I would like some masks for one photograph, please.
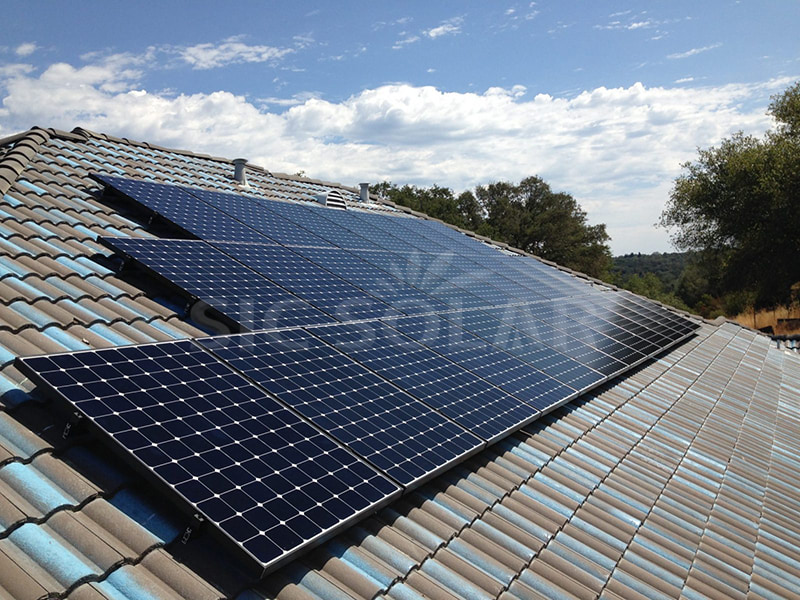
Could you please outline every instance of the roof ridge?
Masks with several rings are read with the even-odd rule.
[[[53,130],[47,130],[36,126],[27,131],[0,140],[0,145],[14,144],[0,160],[0,196],[4,196],[33,158],[41,146],[51,138]]]
[[[170,148],[147,142],[114,136],[114,135],[94,131],[81,127],[77,127],[72,130],[72,134],[80,135],[87,139],[92,138],[100,139],[112,142],[125,144],[142,147],[154,150],[168,152],[176,154],[226,163],[232,163],[234,159],[202,153],[195,152],[183,149]],[[272,173],[263,166],[253,164],[248,162],[247,167],[270,174]]]

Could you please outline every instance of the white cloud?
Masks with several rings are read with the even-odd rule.
[[[182,59],[194,69],[201,70],[216,68],[230,64],[267,62],[274,64],[280,59],[295,50],[288,48],[280,48],[263,45],[248,45],[241,41],[241,37],[235,36],[226,39],[219,43],[204,43],[177,49],[176,50]],[[297,36],[295,40],[301,49],[314,41],[309,37]]]
[[[0,73],[0,137],[37,124],[65,129],[81,126],[110,134],[223,156],[245,156],[271,170],[290,172],[302,170],[316,177],[351,183],[388,179],[398,183],[450,186],[457,191],[500,179],[515,181],[532,174],[542,175],[555,189],[571,192],[587,211],[592,222],[606,222],[615,252],[668,250],[666,232],[653,229],[681,163],[696,157],[696,147],[706,147],[740,129],[757,134],[771,125],[764,111],[770,95],[793,83],[794,77],[757,84],[693,87],[653,88],[638,84],[623,88],[596,88],[568,97],[555,97],[519,87],[491,88],[481,93],[444,92],[433,87],[395,84],[368,89],[342,101],[330,102],[311,94],[285,100],[270,98],[252,102],[224,90],[208,94],[166,94],[141,89],[133,58],[120,55],[79,68],[63,63],[52,65],[40,73],[23,66]]]
[[[424,32],[429,38],[434,39],[447,35],[456,35],[461,33],[461,27],[463,23],[463,17],[454,17],[443,22],[439,26],[429,29]]]
[[[711,50],[721,47],[723,43],[718,43],[710,45],[691,49],[685,52],[679,53],[675,53],[667,55],[667,59],[682,59],[687,58]]]
[[[420,37],[415,35],[409,35],[395,42],[392,48],[396,50],[401,49],[405,46],[418,42],[420,39]]]
[[[31,42],[23,43],[16,47],[14,51],[17,56],[22,57],[26,57],[34,53],[39,47],[36,43]]]

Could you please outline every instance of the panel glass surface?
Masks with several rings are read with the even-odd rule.
[[[336,319],[312,306],[220,251],[202,241],[184,240],[112,238],[104,241],[117,249],[126,253],[149,268],[230,317],[248,329],[272,329],[281,327],[332,322]]]
[[[192,194],[211,205],[264,234],[272,240],[284,245],[302,245],[330,247],[330,243],[311,232],[298,226],[265,207],[263,203],[255,198],[238,194],[226,193],[190,188],[185,188]],[[218,238],[222,239],[234,239],[232,238]],[[217,238],[205,238],[211,240]]]
[[[534,419],[540,414],[534,407],[492,385],[478,376],[380,322],[359,324],[344,324],[336,326],[315,328],[311,331],[323,340],[461,425],[473,433],[489,441],[504,436]]]
[[[296,251],[310,260],[360,288],[406,314],[416,314],[447,311],[451,307],[372,264],[365,261],[352,252],[341,249],[307,248],[297,248]]]
[[[193,196],[185,189],[178,186],[102,175],[95,177],[138,203],[164,217],[187,231],[204,240],[225,240],[270,242],[270,240],[251,228]]]
[[[447,319],[491,344],[517,357],[565,385],[577,391],[596,385],[604,379],[603,375],[572,358],[483,311],[463,311],[442,315]]]
[[[529,305],[518,305],[514,306],[486,308],[485,312],[510,325],[529,336],[574,359],[581,364],[589,367],[608,377],[620,372],[626,368],[625,364],[569,335],[565,332],[556,328],[549,322],[545,322],[537,318],[533,313]]]
[[[374,508],[400,491],[395,484],[247,380],[191,341],[181,341],[22,359],[23,368],[80,411],[159,480],[249,554],[263,569]]]
[[[213,245],[243,263],[260,274],[309,303],[342,321],[375,318],[402,314],[392,307],[289,249],[284,247],[253,244],[220,243]]]
[[[453,323],[437,315],[426,315],[387,320],[389,325],[406,335],[432,349],[491,383],[503,389],[540,410],[547,409],[575,393],[575,391],[516,357],[458,327]]]
[[[380,249],[377,245],[341,226],[326,217],[331,210],[320,206],[263,200],[266,207],[333,244],[338,247],[353,250],[371,250]]]
[[[474,435],[304,330],[286,330],[281,332],[248,334],[201,339],[199,342],[313,422],[320,428],[406,487],[414,487],[484,446],[484,442]]]

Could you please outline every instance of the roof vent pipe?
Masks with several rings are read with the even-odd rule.
[[[243,158],[237,158],[232,161],[234,165],[235,169],[234,175],[234,179],[236,183],[244,187],[248,187],[245,169],[247,159]]]
[[[360,202],[364,203],[368,203],[370,201],[369,192],[369,183],[360,183]]]

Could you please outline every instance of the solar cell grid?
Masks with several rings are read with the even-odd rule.
[[[557,308],[562,302],[545,301],[526,305],[526,310],[530,315],[547,323],[576,339],[618,360],[627,366],[639,361],[644,357],[641,353],[626,345],[602,333],[592,326],[599,324],[596,319],[589,323],[576,321],[572,316],[567,316],[566,312]],[[583,303],[588,300],[582,299]]]
[[[359,217],[371,226],[386,233],[388,235],[401,239],[408,244],[422,252],[435,254],[442,252],[452,252],[452,247],[440,244],[434,241],[429,237],[424,235],[414,227],[405,227],[403,222],[411,220],[405,217],[393,217],[368,213],[357,213]]]
[[[285,330],[280,332],[217,337],[200,340],[203,345],[313,422],[320,428],[405,486],[414,487],[483,446],[483,441],[312,335],[302,330]]]
[[[625,365],[609,356],[558,329],[551,324],[540,320],[531,315],[526,304],[501,308],[491,308],[486,310],[487,314],[492,315],[530,336],[574,359],[581,364],[592,368],[607,377],[620,371]]]
[[[360,218],[361,213],[354,211],[327,211],[331,214],[324,214],[327,219],[365,239],[382,249],[404,254],[413,251],[413,247],[398,238],[388,235],[383,231],[372,226],[367,222]]]
[[[581,390],[599,383],[604,377],[594,370],[581,364],[572,358],[552,348],[517,329],[482,311],[463,311],[455,313],[449,313],[443,316],[474,335],[530,364],[534,367],[573,389]]]
[[[20,359],[21,368],[80,411],[133,457],[168,490],[178,495],[242,549],[264,569],[385,502],[400,491],[397,486],[274,399],[189,340],[157,344]]]
[[[202,200],[255,229],[275,242],[286,245],[302,245],[328,247],[332,245],[318,236],[300,227],[265,207],[266,200],[260,201],[254,198],[237,194],[224,193],[198,189],[189,189],[190,192]],[[205,239],[213,240],[218,238],[210,237]],[[220,238],[224,239],[236,239],[234,238]],[[238,240],[242,241],[254,241],[252,240]]]
[[[453,420],[471,432],[489,441],[507,434],[538,416],[538,410],[490,384],[469,371],[405,336],[383,323],[374,322],[366,324],[344,324],[337,326],[314,328],[313,333],[341,351]]]
[[[298,253],[347,281],[351,282],[367,292],[406,314],[413,314],[444,311],[451,308],[439,300],[423,292],[383,270],[363,260],[354,254],[342,249],[296,248]]]
[[[420,265],[408,261],[405,257],[389,251],[361,252],[360,257],[364,260],[412,286],[417,288],[441,301],[452,308],[460,308],[481,307],[486,305],[486,301],[470,293],[466,290],[456,286],[429,271],[422,269]]]
[[[449,360],[473,372],[478,376],[512,394],[540,410],[544,410],[573,394],[574,391],[514,356],[457,327],[452,323],[436,315],[428,315],[386,320],[388,324],[409,337],[441,354]]]
[[[597,316],[604,318],[652,344],[658,347],[665,347],[677,338],[671,339],[669,334],[672,330],[648,317],[634,311],[623,303],[622,298],[616,294],[612,296],[605,295],[597,300],[588,310]]]
[[[401,314],[395,309],[334,274],[287,248],[254,244],[214,243],[216,247],[240,261],[255,271],[307,302],[333,316],[338,320],[345,321],[374,318]]]
[[[341,248],[374,250],[379,249],[377,245],[326,218],[327,208],[308,206],[285,202],[268,202],[267,207],[277,213]]]
[[[251,228],[200,200],[181,187],[171,185],[107,176],[94,176],[99,180],[124,194],[149,209],[163,216],[187,231],[205,240],[220,239],[268,242],[269,240]]]
[[[296,325],[315,324],[335,321],[332,317],[322,312],[233,259],[229,256],[202,241],[158,239],[133,239],[113,238],[103,240],[109,245],[131,256],[149,268],[227,315],[248,329],[266,329]]]

